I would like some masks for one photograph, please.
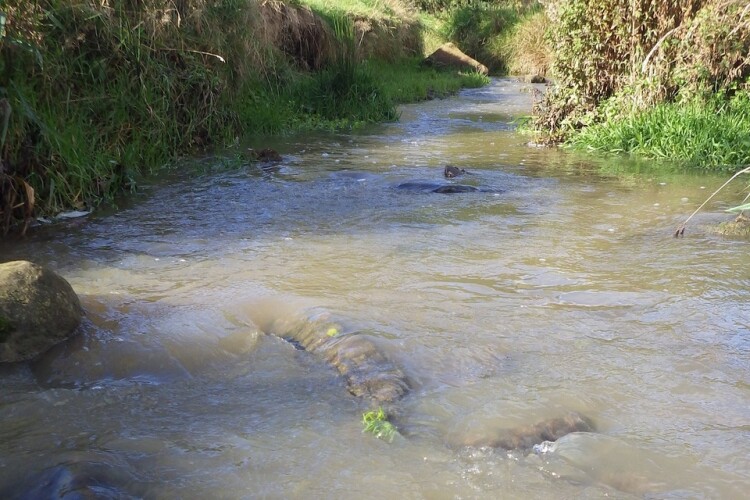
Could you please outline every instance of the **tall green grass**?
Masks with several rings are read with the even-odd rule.
[[[687,103],[675,103],[663,104],[638,112],[632,112],[624,116],[613,113],[606,121],[584,128],[569,139],[567,145],[578,149],[598,151],[608,153],[628,153],[647,158],[674,160],[686,166],[730,172],[735,171],[737,166],[750,163],[750,95],[746,92],[739,92],[729,100],[720,95],[707,101],[696,99]]]
[[[466,73],[458,73],[421,65],[421,59],[411,58],[401,60],[395,63],[386,63],[382,61],[374,60],[368,61],[367,65],[383,87],[385,94],[396,103],[405,103],[449,96],[455,93],[462,88],[474,88],[483,86],[489,83],[489,78],[476,72]]]

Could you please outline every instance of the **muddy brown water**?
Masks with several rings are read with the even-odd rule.
[[[529,148],[511,121],[529,110],[528,86],[496,79],[490,86],[452,98],[403,107],[401,121],[347,134],[314,135],[258,144],[278,148],[286,160],[267,172],[254,165],[227,171],[208,158],[201,169],[183,169],[150,184],[117,211],[40,228],[26,239],[2,244],[0,259],[30,259],[59,271],[79,293],[88,315],[80,335],[34,362],[0,368],[0,491],[3,497],[42,498],[87,493],[108,498],[743,498],[750,485],[750,277],[746,242],[710,235],[701,227],[725,219],[726,200],[710,204],[679,241],[670,234],[722,179],[648,172],[649,165],[625,165],[617,176],[597,173],[598,164],[566,152]],[[361,415],[368,405],[350,395],[338,374],[312,355],[262,331],[262,325],[279,318],[330,320],[345,334],[367,334],[409,377],[413,390],[400,403],[402,435],[389,444],[362,432]],[[532,450],[509,451],[459,444],[576,410],[594,420],[599,433],[575,433]],[[404,182],[441,182],[446,162],[468,169],[472,174],[452,180],[491,190],[447,195],[394,188]]]

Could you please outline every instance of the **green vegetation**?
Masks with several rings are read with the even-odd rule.
[[[708,169],[733,171],[750,160],[748,77],[750,73],[750,18],[747,14],[747,3],[739,0],[643,1],[634,5],[630,0],[560,0],[550,4],[551,26],[550,37],[554,52],[553,70],[558,84],[538,103],[534,125],[544,141],[553,143],[565,141],[576,147],[600,151],[633,153],[648,157],[675,160],[683,164]]]
[[[396,428],[389,420],[382,407],[377,410],[368,411],[363,414],[363,432],[369,432],[376,436],[377,438],[392,442],[395,436],[398,432]]]
[[[518,45],[519,39],[516,35],[520,33],[519,26],[528,22],[542,8],[537,1],[500,1],[496,2],[478,1],[460,2],[442,13],[443,27],[444,36],[455,43],[463,51],[486,65],[492,73],[501,74],[515,73],[520,70],[514,58],[527,57],[520,51],[539,52],[540,47],[530,47],[524,44],[520,49]],[[544,61],[539,68],[533,68],[533,73],[544,74],[546,65]],[[542,31],[536,40],[542,40],[544,32]],[[524,35],[528,36],[529,32],[525,29]]]
[[[750,197],[749,193],[743,201],[742,205],[731,208],[726,211],[731,212],[739,212],[739,216],[733,222],[724,224],[720,228],[720,233],[728,235],[732,234],[737,235],[746,231],[750,219],[743,214],[743,211],[750,209],[750,204],[745,203]],[[736,178],[743,174],[750,173],[750,167],[746,167],[738,171],[708,197],[676,230],[674,234],[675,237],[680,237],[684,235],[686,226],[691,219],[713,198]]]
[[[233,143],[237,138],[251,134],[280,134],[304,130],[345,128],[398,118],[395,104],[449,94],[462,86],[483,84],[487,80],[477,76],[442,73],[418,65],[423,49],[417,12],[399,0],[302,1],[294,2],[247,0],[153,0],[80,0],[6,0],[0,19],[0,224],[6,231],[12,222],[71,208],[89,208],[112,198],[121,189],[134,189],[138,176],[154,172],[180,155]]]
[[[462,51],[486,65],[492,74],[523,74],[546,75],[548,69],[550,52],[544,38],[547,27],[547,18],[541,8],[541,4],[535,0],[504,0],[499,1],[465,0],[417,0],[417,4],[423,11],[419,18],[427,33],[425,40],[430,52],[438,47],[444,40],[449,40],[459,47]]]
[[[325,15],[337,15],[346,14],[353,18],[366,19],[371,22],[392,22],[398,24],[402,22],[409,22],[413,20],[417,13],[412,9],[408,8],[406,3],[395,0],[298,0],[299,3],[306,5],[318,13]]]
[[[381,84],[385,93],[391,97],[395,103],[401,103],[414,102],[439,97],[445,97],[455,93],[461,88],[475,88],[483,86],[489,83],[489,78],[476,72],[458,74],[437,70],[433,68],[420,66],[421,59],[406,59],[396,64],[375,60],[369,61],[368,66]]]
[[[579,149],[595,150],[610,153],[631,153],[647,158],[675,160],[684,165],[705,169],[735,171],[737,165],[750,164],[750,96],[743,92],[730,99],[719,96],[709,99],[696,99],[685,104],[669,103],[659,104],[642,112],[623,114],[618,108],[611,117],[583,129],[569,139],[568,144]]]

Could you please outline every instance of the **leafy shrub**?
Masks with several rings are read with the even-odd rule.
[[[550,141],[563,140],[576,130],[606,118],[596,109],[600,103],[617,95],[621,114],[664,102],[687,101],[724,91],[728,98],[735,89],[745,88],[745,80],[750,73],[750,19],[747,15],[746,2],[739,0],[645,0],[634,3],[630,0],[561,0],[552,4],[551,15],[553,19],[551,41],[555,57],[553,70],[558,80],[557,88],[546,94],[537,106],[535,127],[545,132]]]

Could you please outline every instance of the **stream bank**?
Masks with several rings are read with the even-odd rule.
[[[174,164],[175,158],[238,144],[250,135],[277,135],[306,130],[353,128],[364,124],[397,119],[397,103],[448,95],[465,86],[485,85],[486,80],[420,67],[423,46],[417,14],[395,2],[364,16],[346,11],[316,11],[293,2],[250,0],[125,1],[9,0],[3,8],[0,36],[0,120],[2,127],[0,153],[0,220],[4,234],[13,223],[66,210],[88,210],[124,191],[134,191],[144,177]]]

